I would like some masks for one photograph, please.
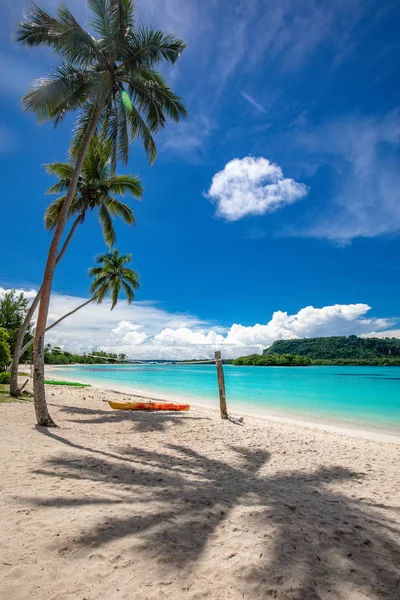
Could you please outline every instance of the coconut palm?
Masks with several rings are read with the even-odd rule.
[[[78,182],[75,196],[70,208],[69,216],[75,218],[69,234],[56,261],[56,265],[59,263],[78,225],[84,222],[86,214],[89,210],[98,209],[104,238],[107,245],[111,248],[117,239],[113,225],[113,217],[118,216],[127,224],[134,224],[134,216],[130,207],[111,194],[121,195],[128,194],[141,199],[143,189],[139,178],[128,174],[124,175],[118,175],[113,172],[111,161],[112,145],[110,140],[95,135],[88,150]],[[20,393],[18,382],[18,369],[24,337],[40,300],[41,290],[39,290],[19,330],[15,346],[11,368],[10,395],[17,398]],[[58,177],[59,181],[48,189],[49,194],[65,192],[68,188],[74,168],[73,155],[70,163],[53,162],[45,166],[47,172]],[[65,197],[61,196],[47,207],[45,215],[45,227],[50,230],[56,227]]]
[[[139,177],[128,174],[120,175],[115,174],[111,163],[112,143],[110,139],[95,135],[88,150],[77,185],[75,196],[70,206],[69,217],[78,215],[79,222],[83,224],[87,212],[97,209],[104,239],[106,243],[110,248],[115,244],[116,236],[113,224],[113,219],[116,215],[129,225],[134,223],[134,216],[130,207],[115,196],[129,194],[138,199],[142,196],[143,188]],[[69,163],[55,162],[45,165],[46,172],[57,177],[59,181],[47,190],[47,194],[59,194],[68,190],[74,169],[74,160]],[[45,228],[51,230],[55,228],[58,222],[63,204],[65,200],[65,195],[61,195],[49,205],[45,213]]]
[[[99,266],[90,268],[88,272],[89,277],[93,277],[93,281],[90,287],[92,297],[58,319],[46,328],[46,332],[52,329],[67,318],[78,311],[82,308],[94,302],[101,304],[106,296],[110,295],[111,299],[111,310],[113,310],[118,302],[121,290],[123,290],[129,305],[133,302],[135,295],[134,293],[139,287],[138,275],[136,271],[126,265],[131,262],[131,255],[125,255],[119,254],[118,250],[114,249],[113,251],[96,257],[95,261]],[[22,354],[34,343],[33,339],[22,348]]]
[[[137,25],[134,19],[134,0],[87,0],[93,17],[89,23],[94,35],[83,29],[66,6],[62,3],[54,17],[33,3],[30,13],[17,30],[17,40],[30,47],[39,46],[49,47],[62,61],[50,77],[39,79],[22,99],[23,110],[35,112],[39,120],[51,120],[57,125],[69,111],[79,111],[72,147],[76,157],[75,166],[50,246],[42,284],[42,292],[36,328],[34,359],[34,386],[35,408],[38,425],[54,426],[47,409],[44,384],[44,338],[54,271],[58,250],[85,157],[94,134],[100,127],[113,143],[113,165],[119,157],[126,162],[128,158],[130,139],[140,137],[151,162],[155,160],[156,150],[152,135],[165,125],[167,116],[177,121],[187,113],[182,101],[166,84],[159,72],[155,70],[162,62],[175,63],[185,47],[184,43],[172,35]]]

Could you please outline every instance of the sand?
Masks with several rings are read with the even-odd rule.
[[[218,411],[195,407],[187,414],[113,412],[104,400],[128,398],[107,390],[48,387],[49,409],[59,429],[35,428],[32,402],[0,404],[0,597],[8,600],[187,599],[208,598],[226,600],[268,598],[288,600],[400,598],[400,445],[293,424],[246,417],[243,428],[219,419]]]

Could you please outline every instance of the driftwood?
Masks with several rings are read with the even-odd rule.
[[[232,415],[228,415],[228,420],[233,423],[237,425],[243,426],[244,424],[244,419],[245,418]]]
[[[19,395],[21,395],[24,389],[28,383],[29,381],[29,379],[27,379],[24,384],[20,387],[18,391]]]

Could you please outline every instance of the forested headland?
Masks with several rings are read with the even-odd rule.
[[[333,365],[376,366],[400,366],[400,339],[394,338],[361,338],[354,335],[348,337],[340,336],[283,340],[276,341],[260,355],[254,354],[233,359],[233,365],[288,366]]]

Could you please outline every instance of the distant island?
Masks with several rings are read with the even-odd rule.
[[[260,355],[254,354],[237,358],[232,361],[232,365],[281,366],[341,365],[366,366],[400,366],[400,339],[394,338],[361,338],[353,335],[348,337],[342,336],[337,336],[283,340],[276,341]]]

